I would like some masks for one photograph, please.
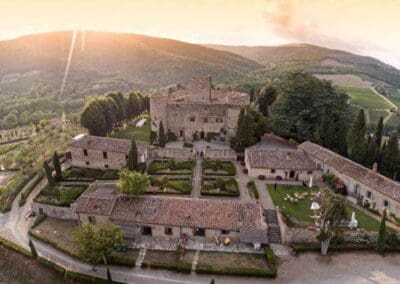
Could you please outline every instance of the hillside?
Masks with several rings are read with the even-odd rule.
[[[185,83],[193,76],[198,76],[211,74],[217,82],[235,80],[244,76],[251,71],[262,68],[260,64],[232,53],[215,50],[205,47],[173,40],[130,34],[126,34],[95,32],[78,32],[76,38],[66,89],[66,93],[83,92],[100,92],[112,90],[130,90],[140,88],[159,87],[179,82]],[[73,32],[56,32],[43,34],[25,36],[12,40],[0,42],[0,91],[24,91],[41,84],[55,88],[60,88],[67,61]]]
[[[400,71],[393,67],[371,57],[357,55],[343,51],[305,44],[291,44],[280,46],[259,46],[255,47],[241,46],[207,45],[208,47],[231,52],[256,61],[268,67],[269,71],[304,70],[315,74],[326,73],[351,74],[357,74],[373,81],[380,81],[395,87],[400,88]]]

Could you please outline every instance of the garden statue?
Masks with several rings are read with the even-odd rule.
[[[355,212],[353,211],[349,225],[350,228],[354,229],[358,227],[358,220],[356,220],[355,216]]]

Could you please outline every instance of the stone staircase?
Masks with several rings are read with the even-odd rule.
[[[268,239],[270,244],[280,244],[282,243],[280,230],[279,228],[276,210],[270,209],[265,209],[264,212],[265,217],[268,228]]]

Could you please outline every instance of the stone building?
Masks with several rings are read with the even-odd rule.
[[[250,98],[248,94],[234,91],[229,89],[223,90],[217,90],[212,87],[212,79],[210,76],[205,78],[195,78],[191,80],[187,88],[180,85],[169,88],[162,92],[155,93],[150,96],[151,130],[158,133],[160,122],[162,121],[166,132],[171,132],[181,139],[192,140],[195,136],[199,139],[203,139],[207,137],[214,137],[219,136],[219,138],[226,141],[235,134],[238,119],[241,107],[250,104]]]
[[[238,200],[196,199],[176,197],[146,196],[133,197],[118,195],[111,185],[98,185],[91,187],[72,204],[73,210],[78,215],[78,220],[81,225],[89,223],[98,224],[112,223],[118,225],[122,229],[124,238],[128,240],[133,239],[137,236],[150,236],[168,239],[179,239],[183,237],[194,238],[205,238],[210,240],[222,236],[230,237],[232,241],[240,241],[242,230],[246,235],[246,241],[250,243],[253,232],[258,242],[260,234],[264,233],[264,244],[267,240],[267,226],[263,219],[263,213],[261,205],[255,202],[246,202]]]
[[[267,179],[280,180],[288,180],[309,181],[312,177],[314,180],[320,177],[321,171],[317,166],[315,162],[310,159],[304,152],[297,149],[296,145],[280,137],[270,134],[265,134],[259,143],[249,148],[245,149],[245,165],[248,172],[249,176],[255,178],[263,176]]]
[[[127,140],[101,137],[83,134],[80,134],[72,139],[68,149],[65,154],[66,160],[74,167],[101,169],[120,169],[126,165],[131,142]],[[147,155],[147,143],[139,141],[137,141],[138,162],[145,162]]]
[[[346,185],[349,200],[363,204],[364,206],[368,204],[369,208],[381,212],[385,209],[400,217],[400,184],[388,178],[381,175],[376,172],[376,167],[373,169],[369,169],[350,160],[336,153],[314,143],[308,141],[299,145],[298,148],[305,152],[323,171],[326,174],[330,173],[338,177]]]

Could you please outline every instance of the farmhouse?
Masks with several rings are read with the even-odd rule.
[[[130,148],[131,142],[127,140],[101,137],[83,134],[80,134],[72,139],[68,149],[65,154],[66,160],[74,167],[104,169],[120,169],[125,166]],[[145,162],[147,155],[147,143],[138,141],[136,142],[139,162]]]
[[[342,180],[347,189],[349,199],[354,202],[358,202],[374,210],[382,212],[385,209],[400,217],[400,184],[388,178],[381,175],[376,172],[376,166],[372,169],[368,169],[321,146],[308,141],[297,146],[305,153],[321,168],[325,174],[329,173],[333,174]]]
[[[168,88],[166,91],[152,94],[150,98],[151,130],[157,133],[162,121],[165,131],[172,133],[181,139],[191,140],[194,138],[200,139],[211,138],[217,138],[223,141],[228,141],[230,137],[234,135],[236,131],[237,123],[241,107],[250,104],[250,98],[248,94],[234,91],[230,89],[222,90],[213,89],[212,84],[212,78],[209,76],[205,78],[195,78],[191,80],[187,88],[180,85]]]
[[[89,188],[72,206],[73,210],[77,214],[80,225],[90,223],[96,224],[113,223],[121,227],[124,238],[129,240],[141,235],[174,239],[200,237],[211,239],[221,236],[227,236],[234,240],[240,240],[242,232],[244,230],[246,242],[251,242],[253,237],[256,242],[267,243],[267,236],[266,225],[263,220],[263,213],[262,208],[258,203],[235,200],[201,199],[195,199],[172,197],[150,196],[129,197],[117,194],[112,185],[106,187],[97,186]]]
[[[311,178],[316,179],[320,177],[321,171],[317,166],[315,162],[310,159],[306,153],[297,149],[295,145],[280,137],[270,134],[265,134],[259,143],[249,148],[245,149],[245,164],[250,177],[256,178],[262,176],[268,179],[283,180],[290,180],[309,181]]]

